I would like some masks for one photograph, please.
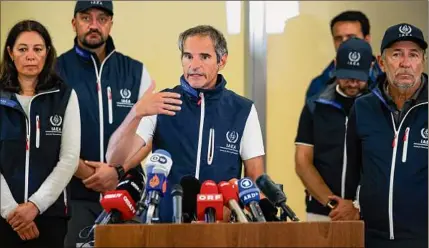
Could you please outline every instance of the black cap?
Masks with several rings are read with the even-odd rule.
[[[358,38],[350,38],[341,44],[337,51],[336,60],[336,65],[335,74],[336,78],[343,79],[356,79],[362,81],[367,81],[369,77],[369,73],[372,61],[373,61],[372,49],[368,42],[362,39]]]
[[[424,51],[428,46],[424,38],[422,31],[418,28],[410,24],[405,23],[401,23],[390,27],[386,30],[381,44],[381,53],[383,53],[383,50],[389,47],[394,43],[398,41],[412,41],[419,45]]]
[[[105,11],[111,15],[113,15],[113,4],[111,0],[95,1],[84,0],[80,0],[76,2],[74,13],[76,15],[77,12],[81,12],[87,10],[91,8],[95,8],[100,9]]]

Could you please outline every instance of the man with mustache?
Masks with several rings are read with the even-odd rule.
[[[142,63],[116,51],[112,38],[109,34],[113,24],[113,6],[112,1],[76,1],[72,25],[76,35],[73,48],[61,55],[58,59],[57,69],[64,81],[73,87],[78,96],[81,112],[81,123],[82,128],[80,161],[78,169],[71,182],[71,213],[66,240],[66,247],[76,247],[89,240],[79,238],[79,232],[87,226],[92,226],[96,218],[102,210],[99,201],[102,192],[115,189],[119,180],[129,169],[136,167],[141,170],[139,157],[129,160],[127,164],[113,166],[106,163],[105,154],[109,138],[124,119],[133,106],[150,85],[151,81],[148,71]],[[150,147],[143,147],[138,154],[146,154],[150,151]],[[147,101],[145,107],[150,107],[152,103]]]
[[[360,185],[358,195],[362,216],[365,222],[365,235],[366,247],[409,247],[418,248],[428,247],[428,93],[427,89],[428,77],[423,72],[426,60],[425,51],[428,46],[420,29],[410,24],[402,23],[389,27],[385,32],[381,46],[381,55],[378,60],[381,67],[385,73],[379,77],[378,86],[369,94],[357,100],[351,111],[347,136],[348,160],[348,166],[351,171],[361,172]]]
[[[172,155],[173,164],[167,180],[167,190],[159,205],[159,217],[162,222],[172,222],[172,198],[170,194],[172,186],[179,184],[182,177],[186,175],[193,175],[202,182],[209,180],[213,180],[217,183],[235,178],[240,178],[243,163],[246,175],[254,180],[262,174],[264,170],[263,161],[264,149],[260,126],[256,109],[252,101],[236,94],[226,88],[226,79],[218,72],[226,66],[228,54],[227,43],[222,33],[211,26],[201,25],[186,30],[179,37],[179,45],[183,74],[180,78],[180,85],[164,91],[180,93],[182,102],[180,112],[171,112],[174,116],[158,115],[151,115],[141,110],[145,96],[139,101],[110,139],[107,154],[107,160],[113,164],[121,164],[131,159],[138,150],[152,142],[153,149],[164,149]],[[151,97],[148,92],[147,98]]]
[[[372,50],[370,46],[365,40],[357,38],[350,38],[339,46],[335,61],[335,83],[331,84],[318,96],[314,96],[308,100],[301,113],[297,135],[295,142],[296,146],[295,160],[297,173],[306,188],[307,221],[351,220],[359,219],[359,210],[352,204],[355,196],[359,175],[348,169],[346,163],[345,134],[347,129],[348,115],[350,110],[356,99],[367,92],[369,73],[372,61]]]

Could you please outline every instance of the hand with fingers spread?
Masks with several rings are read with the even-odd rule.
[[[180,99],[180,94],[171,92],[154,92],[155,86],[155,82],[153,79],[150,86],[144,94],[138,101],[133,108],[135,112],[136,116],[141,117],[162,114],[173,116],[175,115],[175,112],[180,111],[182,102]]]
[[[21,230],[17,232],[21,240],[29,240],[34,239],[39,237],[39,231],[34,221],[32,221],[28,226]]]
[[[39,213],[39,210],[35,204],[33,203],[29,201],[29,202],[22,204],[19,205],[13,212],[8,215],[7,219],[8,223],[12,226],[13,230],[17,232],[21,230],[26,229],[29,225],[36,217]]]
[[[359,218],[359,210],[354,207],[353,205],[353,201],[351,200],[347,200],[335,195],[333,196],[329,196],[329,200],[334,200],[338,202],[337,206],[332,210],[330,211],[329,216],[333,221],[344,220],[358,220]]]
[[[86,165],[88,165],[95,168],[95,173],[86,179],[82,181],[86,187],[98,192],[104,192],[110,190],[114,190],[119,182],[118,178],[118,174],[115,169],[107,164],[108,163],[89,161],[84,161]]]

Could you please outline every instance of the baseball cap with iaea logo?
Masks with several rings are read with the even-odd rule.
[[[383,53],[384,49],[388,48],[394,43],[398,41],[412,41],[418,44],[424,51],[428,46],[428,45],[424,38],[422,31],[418,28],[410,24],[406,23],[402,23],[389,27],[385,32],[381,45],[381,53]]]
[[[339,79],[356,79],[362,81],[368,81],[371,64],[373,60],[372,49],[368,42],[362,39],[358,38],[350,38],[341,44],[337,51],[335,73],[335,77]]]
[[[92,8],[96,8],[107,12],[109,14],[113,16],[113,4],[111,0],[92,1],[88,0],[77,0],[76,3],[74,11],[74,15],[76,15],[76,13],[84,11]]]

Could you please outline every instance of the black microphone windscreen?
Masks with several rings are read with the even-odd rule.
[[[126,175],[119,183],[116,189],[117,190],[124,190],[128,192],[133,200],[135,202],[139,201],[142,193],[144,189],[144,175],[140,172],[137,170],[130,170]]]
[[[181,178],[180,184],[182,187],[183,191],[182,206],[183,212],[184,222],[191,222],[196,214],[197,206],[197,196],[200,192],[201,185],[200,181],[193,176],[189,175],[188,175]]]
[[[266,198],[259,200],[259,205],[261,209],[266,220],[266,221],[270,222],[275,221],[280,221],[277,216],[278,212],[278,209]]]
[[[256,179],[256,183],[258,187],[269,200],[276,205],[277,205],[282,202],[286,202],[286,197],[282,190],[274,183],[268,175],[264,174],[263,174]]]

